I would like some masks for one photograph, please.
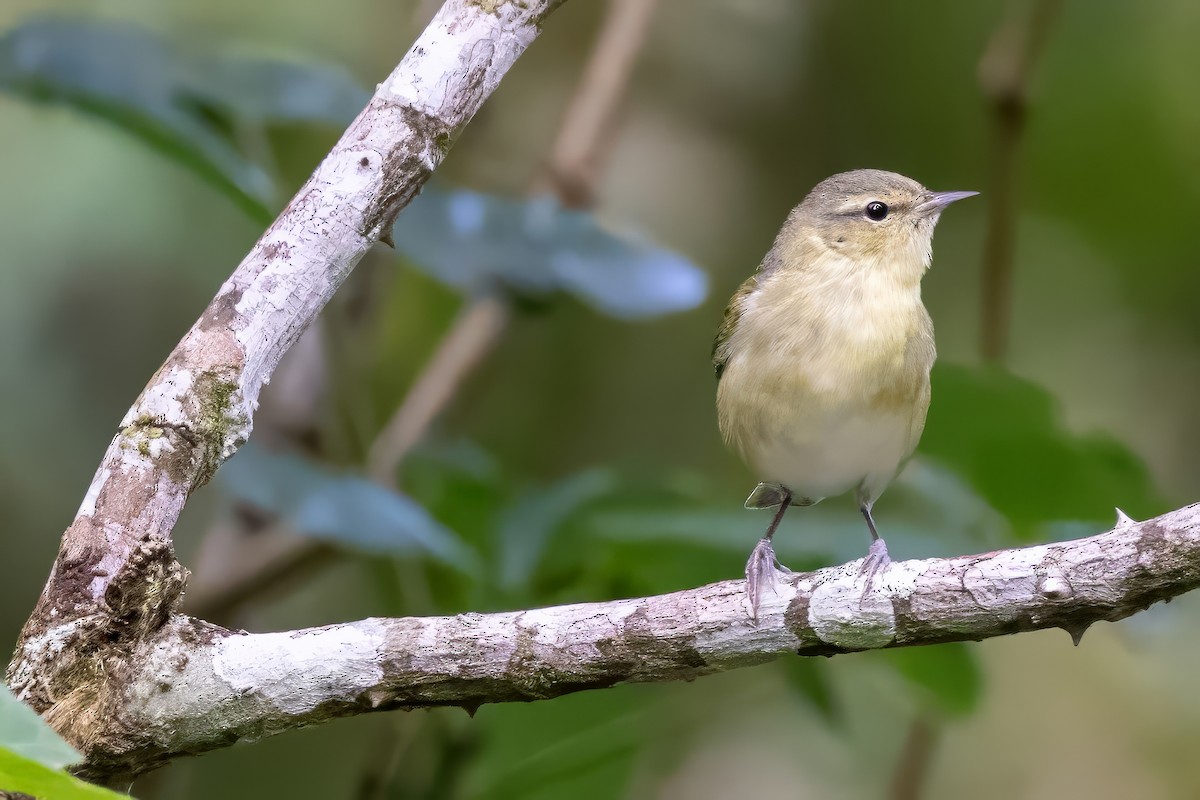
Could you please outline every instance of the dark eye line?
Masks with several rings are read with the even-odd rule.
[[[882,201],[871,200],[857,206],[835,212],[836,216],[840,218],[854,218],[870,220],[866,213],[866,206],[874,202],[878,202],[886,206],[887,210],[887,217],[891,217],[903,211],[910,209],[913,205],[905,201],[900,201],[893,203],[886,203]]]

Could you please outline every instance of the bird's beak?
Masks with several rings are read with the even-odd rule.
[[[917,205],[915,210],[921,214],[929,214],[938,213],[948,205],[956,201],[980,194],[974,191],[951,191],[949,192],[938,192],[930,193],[924,201]]]

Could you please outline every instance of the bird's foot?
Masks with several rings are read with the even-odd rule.
[[[763,537],[755,546],[746,565],[747,593],[751,608],[751,618],[757,621],[762,596],[766,587],[777,593],[776,579],[781,575],[792,575],[792,571],[781,565],[777,560],[770,538]]]
[[[891,561],[885,542],[882,538],[877,538],[872,542],[857,575],[865,582],[863,593],[865,597],[872,589],[875,579],[890,565]]]

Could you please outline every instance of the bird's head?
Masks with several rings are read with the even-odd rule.
[[[783,233],[805,248],[815,248],[818,253],[835,253],[852,262],[868,267],[911,271],[917,280],[930,263],[933,232],[942,210],[952,202],[978,193],[969,191],[935,192],[902,175],[881,170],[855,170],[834,175],[818,184],[790,216]],[[815,263],[830,263],[828,259],[819,259]]]

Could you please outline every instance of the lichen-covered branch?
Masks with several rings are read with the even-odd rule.
[[[139,669],[121,680],[122,712],[120,738],[105,744],[110,770],[133,764],[143,769],[168,759],[339,717],[392,708],[460,706],[472,712],[484,703],[537,700],[629,682],[674,681],[761,663],[785,654],[826,655],[869,649],[980,639],[1036,629],[1064,628],[1076,641],[1095,620],[1114,621],[1200,586],[1200,504],[1140,523],[1122,520],[1112,531],[1086,539],[958,558],[907,561],[890,564],[868,592],[858,574],[859,562],[804,574],[780,576],[777,594],[766,593],[757,623],[749,618],[744,581],[730,581],[660,596],[502,613],[422,618],[376,619],[281,633],[233,632],[177,615],[141,646],[134,661]]]
[[[174,561],[170,535],[185,501],[248,438],[259,394],[287,350],[319,312],[364,253],[391,229],[392,221],[441,162],[454,139],[536,35],[543,20],[563,0],[448,0],[349,129],[217,293],[216,297],[157,372],[120,424],[72,525],[66,531],[48,583],[22,633],[7,677],[14,691],[83,745],[107,725],[101,718],[113,712],[103,685],[117,668],[106,659],[122,645],[144,639],[169,617],[181,592],[186,572]]]

